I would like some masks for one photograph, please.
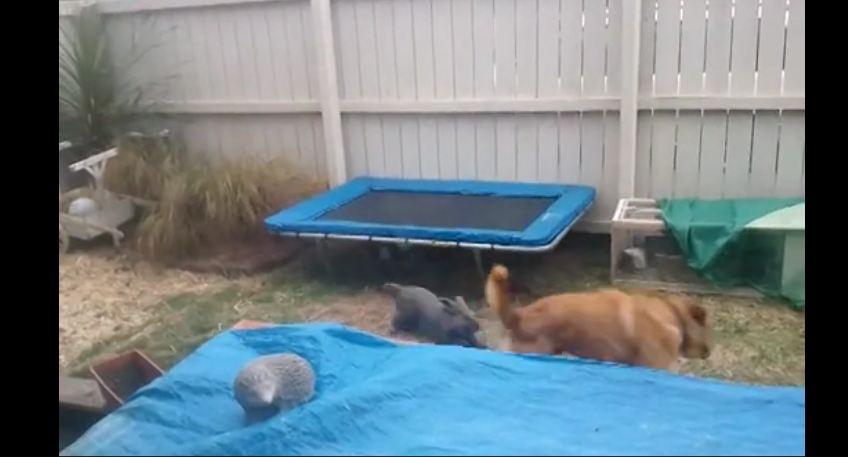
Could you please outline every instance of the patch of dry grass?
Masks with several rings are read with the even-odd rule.
[[[318,184],[310,181],[291,171],[292,167],[281,161],[264,162],[248,158],[235,161],[216,162],[182,169],[166,179],[157,207],[141,221],[138,233],[139,246],[143,254],[154,259],[165,259],[190,255],[204,247],[226,242],[236,241],[263,232],[262,221],[269,213],[287,206],[320,188]]]
[[[61,368],[70,373],[77,373],[105,355],[121,353],[133,349],[142,350],[164,368],[168,368],[204,342],[243,319],[282,323],[300,321],[323,320],[314,305],[333,303],[341,297],[353,295],[333,286],[290,272],[277,272],[230,281],[220,277],[206,288],[187,287],[181,292],[168,288],[169,294],[148,307],[150,312],[143,313],[116,332],[101,326],[102,322],[91,322],[88,327],[101,330],[100,339],[90,340],[91,344],[86,348],[74,347],[73,358],[69,357]],[[154,287],[149,284],[139,283],[133,287]],[[200,275],[196,278],[215,278],[215,275]],[[60,325],[72,325],[64,323],[60,312]],[[362,316],[361,310],[351,316]],[[63,349],[60,341],[60,354]]]
[[[496,346],[499,335],[498,324],[482,306],[482,285],[474,270],[470,254],[460,250],[415,250],[407,261],[381,266],[365,244],[354,244],[330,257],[335,272],[330,276],[321,269],[314,250],[308,250],[296,260],[279,271],[258,277],[250,288],[233,282],[232,287],[193,291],[171,297],[152,320],[136,328],[116,335],[84,352],[74,365],[80,367],[101,353],[141,348],[164,366],[169,366],[216,333],[241,319],[262,320],[272,322],[312,321],[336,321],[386,336],[390,333],[391,306],[387,298],[373,291],[385,280],[423,285],[445,295],[464,295],[471,307],[479,310],[485,341]],[[710,311],[716,334],[716,349],[707,361],[689,361],[682,366],[684,373],[739,382],[762,384],[803,385],[805,381],[805,314],[771,301],[711,296],[700,299]],[[573,236],[563,248],[543,256],[496,258],[514,268],[517,278],[528,291],[519,294],[519,302],[527,303],[537,296],[564,290],[575,291],[602,286],[605,276],[604,243]]]
[[[791,309],[787,305],[766,300],[732,298],[715,296],[701,298],[702,304],[709,309],[715,333],[716,346],[710,358],[704,361],[688,361],[684,366],[685,372],[697,375],[750,383],[800,385],[805,385],[805,314]]]
[[[164,312],[161,305],[176,295],[190,293],[205,295],[214,293],[235,283],[245,289],[254,281],[248,277],[234,282],[220,276],[160,268],[143,261],[136,261],[124,254],[114,252],[112,246],[105,246],[92,252],[63,255],[59,257],[59,368],[63,369],[78,362],[82,354],[91,347],[120,335],[131,333]]]
[[[206,247],[245,239],[263,231],[262,221],[268,214],[285,207],[325,187],[322,183],[306,178],[283,160],[266,161],[248,157],[236,160],[205,162],[187,157],[182,149],[164,137],[127,137],[119,146],[121,153],[108,164],[104,179],[107,187],[117,192],[155,201],[157,205],[142,217],[137,232],[137,246],[142,255],[151,260],[172,260],[189,256]]]
[[[121,138],[118,145],[119,154],[107,162],[103,178],[105,187],[115,192],[129,195],[140,198],[157,201],[161,198],[164,191],[166,179],[175,174],[182,168],[186,166],[187,158],[184,149],[165,136],[147,136],[134,135]]]

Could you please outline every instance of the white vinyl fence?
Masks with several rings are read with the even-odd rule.
[[[157,109],[175,115],[192,152],[230,158],[243,154],[287,158],[312,175],[337,183],[360,175],[581,183],[597,187],[600,196],[586,228],[604,229],[619,196],[682,197],[797,196],[805,193],[805,0],[102,0],[97,3],[107,15],[111,44],[118,55],[152,23],[163,46],[156,48],[133,77],[140,81],[172,73]],[[77,3],[60,3],[60,24],[77,10]]]

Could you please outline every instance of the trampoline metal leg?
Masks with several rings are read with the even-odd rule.
[[[332,266],[328,256],[327,248],[325,239],[320,238],[316,238],[316,244],[319,258],[325,270],[326,274],[332,276],[333,272]]]
[[[480,249],[472,249],[472,252],[475,262],[476,269],[481,279],[485,279],[486,275],[483,267],[482,258],[482,254]]]

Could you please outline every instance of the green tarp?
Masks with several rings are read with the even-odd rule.
[[[678,243],[689,266],[710,282],[723,287],[752,286],[768,296],[784,298],[798,308],[803,308],[805,299],[805,278],[793,281],[791,287],[782,286],[783,256],[786,233],[778,230],[744,230],[748,224],[778,210],[804,202],[803,198],[786,199],[736,199],[714,200],[681,199],[661,200],[659,204],[666,226]]]

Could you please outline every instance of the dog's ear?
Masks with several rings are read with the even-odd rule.
[[[707,313],[706,309],[699,305],[695,304],[688,304],[687,309],[689,314],[698,324],[702,325],[706,325]]]

